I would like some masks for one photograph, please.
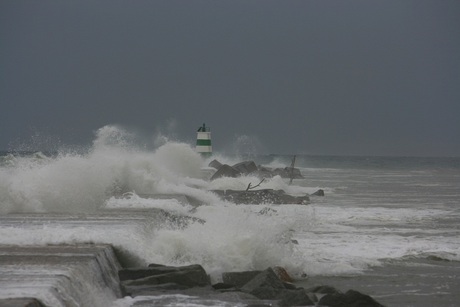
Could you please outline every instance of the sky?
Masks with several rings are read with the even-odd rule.
[[[115,125],[143,136],[146,141],[161,133],[174,140],[194,143],[197,129],[204,123],[211,127],[213,150],[223,152],[241,144],[263,153],[344,155],[440,156],[460,156],[460,0],[390,0],[383,1],[363,0],[303,0],[299,1],[247,0],[241,1],[167,0],[75,0],[61,1],[1,0],[0,8],[0,150],[14,150],[25,144],[38,147],[60,145],[91,146],[97,130],[107,125]]]

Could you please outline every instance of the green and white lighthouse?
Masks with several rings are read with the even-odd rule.
[[[199,128],[197,132],[196,151],[201,154],[201,155],[206,157],[211,156],[212,152],[211,135],[210,127],[206,127],[204,123],[203,124],[203,125]]]

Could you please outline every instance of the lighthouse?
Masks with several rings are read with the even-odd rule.
[[[206,127],[204,123],[203,124],[203,125],[199,128],[197,132],[196,151],[205,157],[211,156],[212,152],[211,137],[210,127]]]

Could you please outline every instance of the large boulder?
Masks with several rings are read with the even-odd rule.
[[[272,299],[276,297],[281,291],[281,290],[285,289],[283,282],[279,279],[275,272],[270,268],[268,268],[255,276],[255,277],[245,284],[241,289],[244,292],[249,293],[261,299]]]
[[[318,305],[324,306],[335,307],[384,307],[368,295],[366,295],[354,290],[349,290],[344,294],[339,292],[333,293],[329,293],[325,295],[319,300]]]
[[[286,284],[280,279],[272,268],[268,268],[258,274],[241,288],[241,291],[252,294],[253,295],[260,299],[267,300],[278,300],[280,306],[301,306],[314,305],[307,294],[304,289],[296,287],[290,284]]]
[[[242,287],[256,276],[262,272],[263,271],[243,271],[239,272],[226,272],[222,273],[222,279],[224,284],[229,284],[237,288],[241,288]]]
[[[243,161],[232,166],[233,168],[237,170],[242,174],[250,174],[254,172],[258,171],[257,165],[256,165],[254,161]]]
[[[212,167],[216,169],[217,171],[222,165],[224,165],[217,160],[215,159],[211,161],[208,165],[210,167]]]
[[[229,177],[233,178],[237,177],[241,175],[241,172],[237,170],[231,166],[227,165],[228,164],[223,164],[213,175],[210,179],[211,181],[222,177]]]
[[[43,307],[46,305],[43,305],[40,301],[35,298],[2,298],[4,299],[0,299],[0,306],[5,307]]]
[[[274,298],[279,301],[279,305],[284,307],[293,306],[312,306],[315,304],[314,303],[303,289],[299,288],[301,289],[284,289]]]
[[[314,196],[325,196],[324,190],[322,189],[319,189],[310,195]]]

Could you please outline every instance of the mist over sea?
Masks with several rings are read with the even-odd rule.
[[[238,205],[220,199],[212,190],[245,190],[249,183],[256,184],[261,180],[254,176],[209,180],[212,170],[207,165],[213,158],[230,165],[248,159],[268,167],[284,167],[290,165],[293,155],[262,155],[254,153],[244,156],[227,153],[217,153],[206,160],[195,152],[192,145],[178,142],[166,142],[152,151],[134,142],[132,134],[112,126],[100,128],[91,147],[83,152],[59,149],[54,152],[2,152],[0,158],[0,249],[13,246],[36,246],[45,247],[88,243],[113,245],[123,265],[144,266],[150,263],[173,265],[201,264],[211,276],[212,282],[217,282],[221,273],[227,271],[261,270],[271,266],[282,266],[304,287],[327,284],[344,291],[354,289],[370,295],[385,306],[457,306],[460,298],[460,158],[404,157],[366,157],[297,155],[296,164],[305,178],[292,181],[276,176],[261,183],[260,189],[281,189],[292,195],[300,196],[324,189],[325,197],[312,197],[309,205],[250,204]],[[90,278],[91,272],[66,270],[58,265],[21,265],[8,262],[0,265],[0,298],[34,296],[51,306],[131,306],[136,301],[117,297],[111,289],[62,286],[59,291],[51,291],[63,275],[73,276],[82,281]],[[185,224],[165,216],[193,217]],[[188,203],[178,196],[191,197],[199,203]],[[21,274],[27,276],[27,283],[19,282]]]

